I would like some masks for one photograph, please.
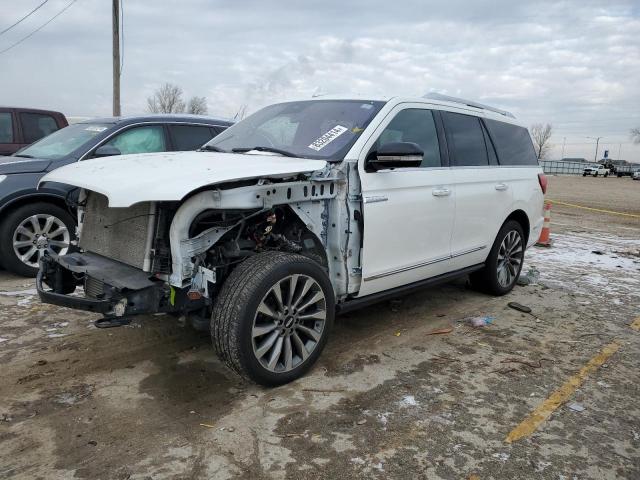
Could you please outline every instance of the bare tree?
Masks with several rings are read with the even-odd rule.
[[[640,144],[640,127],[636,127],[636,128],[631,129],[630,132],[632,139],[635,144]]]
[[[192,96],[188,103],[187,113],[193,114],[206,115],[208,111],[206,98],[204,97]]]
[[[533,124],[530,129],[531,135],[538,160],[543,159],[547,156],[551,147],[550,140],[552,133],[552,124]]]
[[[151,96],[147,98],[147,103],[149,112],[154,113],[182,113],[185,109],[185,103],[182,99],[183,92],[181,87],[169,83],[165,83]]]

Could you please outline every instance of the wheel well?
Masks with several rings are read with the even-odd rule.
[[[514,220],[518,222],[521,226],[523,230],[525,237],[525,246],[528,241],[528,239],[530,232],[530,224],[529,219],[526,213],[522,210],[516,210],[510,214],[506,219],[504,223],[510,220]]]
[[[0,213],[4,215],[21,207],[30,204],[38,202],[47,202],[57,206],[67,211],[70,211],[64,199],[61,197],[53,195],[41,194],[36,194],[17,198],[0,209]],[[71,213],[71,215],[75,220],[75,214]]]

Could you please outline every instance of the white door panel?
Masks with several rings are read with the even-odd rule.
[[[484,262],[494,241],[499,228],[508,214],[513,201],[513,189],[510,178],[505,169],[498,167],[453,167],[456,190],[456,214],[451,247],[453,259],[451,268],[458,269]]]
[[[451,177],[452,173],[449,168],[429,169],[417,169],[364,173],[362,180],[364,219],[364,236],[362,281],[359,297],[417,281],[447,272],[450,268],[449,263],[451,234],[454,222],[456,194]]]

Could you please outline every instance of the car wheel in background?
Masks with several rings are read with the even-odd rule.
[[[59,206],[44,202],[37,202],[30,204],[24,205],[8,213],[0,225],[0,257],[4,266],[7,270],[22,276],[35,277],[38,270],[38,260],[46,252],[61,255],[68,253],[71,242],[75,237],[75,223],[73,217],[65,210]]]
[[[498,296],[505,295],[513,289],[520,273],[524,259],[524,254],[526,242],[521,225],[513,219],[505,223],[500,230],[485,263],[484,268],[470,275],[471,284],[479,290]]]
[[[216,300],[212,315],[211,330],[214,347],[219,357],[234,371],[244,377],[266,386],[280,385],[299,378],[315,363],[325,345],[334,320],[335,308],[333,289],[326,272],[316,261],[302,255],[279,252],[265,252],[249,258],[239,265],[226,280]]]

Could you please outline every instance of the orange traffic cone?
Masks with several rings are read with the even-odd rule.
[[[552,243],[550,237],[550,224],[551,206],[552,206],[551,202],[545,202],[544,207],[544,221],[542,230],[539,239],[536,244],[538,246],[550,247]]]

